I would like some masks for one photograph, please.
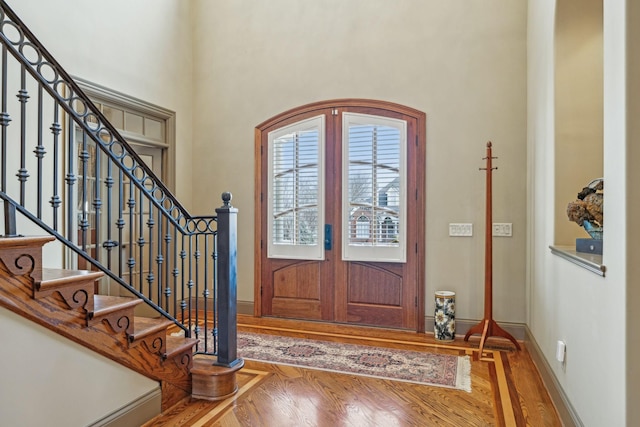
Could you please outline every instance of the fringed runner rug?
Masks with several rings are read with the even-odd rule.
[[[245,359],[323,370],[346,374],[352,374],[457,389],[471,392],[470,367],[470,356],[461,356],[367,346],[252,333],[238,332],[238,355]]]

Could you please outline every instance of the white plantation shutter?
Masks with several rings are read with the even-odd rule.
[[[324,165],[325,121],[324,116],[317,116],[268,133],[269,158],[268,231],[268,257],[273,258],[308,259],[324,260]]]
[[[343,260],[350,261],[406,262],[406,121],[354,113],[343,113],[343,166],[342,170],[343,216]]]

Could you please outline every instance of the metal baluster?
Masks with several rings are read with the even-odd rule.
[[[79,153],[79,161],[81,162],[82,178],[82,191],[81,198],[82,202],[81,211],[81,219],[79,222],[79,227],[81,231],[81,248],[86,254],[87,250],[87,229],[89,228],[88,213],[88,203],[87,199],[88,187],[88,180],[87,173],[88,169],[87,165],[89,157],[87,146],[87,135],[84,130],[82,133],[82,147]],[[71,210],[72,206],[70,206]]]
[[[153,229],[155,225],[153,214],[153,205],[151,199],[149,199],[149,217],[147,223],[149,239],[148,244],[148,265],[149,271],[146,279],[147,281],[148,295],[151,300],[153,300],[154,287],[153,286],[155,279],[153,270],[153,265],[154,261],[153,256],[153,251],[154,249],[153,244],[154,238],[153,240],[154,233]],[[157,296],[158,306],[160,303],[160,293]]]
[[[213,261],[212,266],[212,312],[211,316],[212,320],[212,334],[214,338],[213,341],[213,347],[212,351],[217,354],[218,350],[218,312],[217,308],[218,294],[218,250],[217,229],[211,236],[213,247],[212,257]],[[218,224],[216,223],[216,229]]]
[[[139,248],[139,258],[138,260],[139,270],[138,274],[139,278],[138,282],[139,287],[139,291],[144,294],[143,286],[143,277],[144,255],[143,253],[145,244],[144,233],[144,216],[143,193],[141,189],[138,189],[138,198],[140,207],[139,210],[138,227],[139,225],[139,235],[137,243]]]
[[[74,173],[74,145],[73,143],[74,139],[73,137],[74,127],[69,125],[67,130],[68,136],[68,159],[67,172],[65,180],[67,184],[67,232],[68,234],[67,239],[73,242],[77,242],[77,236],[73,237],[75,232],[73,221],[73,215],[75,214],[74,191],[74,185],[77,179]],[[66,118],[70,119],[68,113]],[[70,123],[69,119],[66,123]]]
[[[192,258],[193,250],[193,234],[189,232],[188,239],[188,252],[189,256],[188,261],[188,281],[187,285],[188,291],[188,307],[189,309],[187,313],[188,323],[188,327],[191,331],[192,319],[192,312],[191,308],[194,284],[193,279],[193,256]],[[197,333],[195,337],[197,339]]]
[[[169,307],[163,304],[163,297],[164,295],[162,287],[163,281],[163,264],[164,260],[162,248],[163,236],[162,237],[163,227],[163,219],[161,215],[162,211],[158,209],[158,223],[157,248],[156,260],[157,270],[157,283],[158,301],[158,305],[166,309]]]
[[[165,289],[164,293],[165,297],[165,306],[166,311],[171,313],[175,316],[175,305],[173,313],[171,310],[170,298],[172,294],[169,277],[170,277],[170,260],[171,258],[170,253],[172,237],[170,233],[171,224],[168,214],[165,219],[165,224],[166,232],[164,240],[165,240],[165,251],[164,255],[166,260],[165,264],[165,271],[164,275],[165,279]]]
[[[204,289],[202,293],[203,299],[203,310],[204,316],[203,320],[204,328],[203,332],[205,339],[204,351],[207,352],[208,350],[208,310],[208,300],[210,295],[208,285],[208,260],[205,256],[204,276],[203,285]],[[205,246],[204,251],[205,255],[209,253],[209,248],[208,235],[204,233],[203,237]]]
[[[195,326],[196,338],[198,338],[201,330],[199,322],[199,314],[198,310],[199,306],[199,286],[200,288],[199,275],[200,263],[199,263],[201,255],[200,253],[199,246],[200,235],[197,231],[197,223],[194,223],[194,231],[193,238],[195,241],[195,250],[193,255],[195,262],[195,280],[193,284],[194,290],[193,295],[195,295],[195,307],[190,307],[190,313],[194,313],[192,312],[195,311]],[[193,301],[190,297],[190,302]]]
[[[6,183],[7,175],[7,128],[10,124],[11,120],[7,110],[7,81],[8,77],[7,66],[7,49],[4,44],[2,47],[2,96],[1,103],[2,111],[0,114],[1,138],[2,162],[1,190],[6,193],[7,189]]]
[[[59,139],[62,129],[61,125],[59,122],[59,107],[57,103],[54,103],[54,120],[50,128],[53,136],[53,191],[50,203],[53,209],[53,229],[57,231],[58,217],[58,209],[61,205],[61,201],[58,190],[59,143]]]
[[[94,259],[100,263],[100,252],[101,232],[100,222],[102,204],[101,191],[101,152],[98,147],[98,142],[90,141],[94,148],[94,164],[95,168],[94,177],[94,199],[92,202],[94,209],[94,216],[93,229],[95,233],[95,241],[92,242],[95,248],[95,252]]]
[[[122,266],[123,262],[123,256],[125,256],[123,244],[123,230],[125,223],[123,216],[124,212],[124,175],[122,169],[118,169],[118,218],[116,222],[116,225],[118,229],[118,242],[114,243],[119,246],[118,251],[118,277],[122,278],[123,274],[123,270]]]
[[[185,247],[186,231],[182,230],[182,244],[180,253],[181,263],[181,299],[180,307],[181,309],[181,323],[185,325],[185,309],[187,305],[185,298],[185,277],[186,279],[185,270],[185,266],[186,252]],[[191,331],[188,324],[187,326],[188,334],[187,336],[191,336]]]
[[[112,174],[112,162],[110,158],[106,156],[107,168],[107,175],[105,179],[105,183],[107,190],[107,228],[107,233],[106,240],[103,245],[107,252],[107,266],[109,270],[112,270],[112,249],[118,245],[112,240],[112,206],[113,190],[114,180]]]
[[[173,314],[177,319],[178,315],[178,277],[179,273],[178,264],[178,258],[179,254],[178,247],[178,229],[176,225],[173,225],[172,227],[174,231],[173,248],[173,288],[175,291],[173,300],[174,302],[174,309]]]
[[[26,88],[26,69],[23,64],[21,67],[21,88],[16,96],[21,104],[21,118],[20,116],[21,129],[20,144],[21,142],[20,155],[20,167],[16,175],[20,183],[20,203],[23,207],[25,205],[26,185],[26,181],[28,180],[29,176],[26,166],[26,129],[27,117],[26,104],[30,97]]]
[[[3,44],[2,51],[2,111],[0,114],[0,126],[2,127],[1,136],[1,147],[2,163],[1,190],[6,193],[7,165],[7,128],[11,120],[7,110],[7,80],[8,76],[7,69],[7,49]],[[15,236],[17,233],[15,215],[15,207],[6,201],[3,203],[4,213],[4,218],[5,236]]]
[[[38,105],[37,109],[38,113],[37,123],[37,145],[34,152],[37,158],[37,216],[40,220],[42,217],[42,199],[43,169],[43,159],[46,153],[45,147],[43,145],[43,90],[42,85],[38,84]]]
[[[134,196],[134,191],[133,184],[131,179],[129,179],[129,198],[127,204],[129,208],[129,256],[127,263],[129,270],[129,280],[128,282],[130,286],[134,286],[133,269],[136,263],[134,257],[134,230],[135,212],[134,210],[136,203]],[[122,170],[121,173],[122,176]]]

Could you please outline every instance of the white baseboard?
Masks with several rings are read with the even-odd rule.
[[[145,423],[161,413],[162,397],[161,387],[159,387],[141,396],[122,407],[100,419],[88,425],[88,427],[137,427]]]
[[[564,427],[581,427],[584,425],[578,415],[556,377],[551,367],[548,362],[527,326],[525,324],[525,334],[526,332],[525,344],[539,373],[562,422]]]

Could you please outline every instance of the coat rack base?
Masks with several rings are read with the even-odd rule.
[[[499,337],[507,339],[513,343],[517,350],[521,350],[520,345],[514,337],[502,328],[492,319],[483,319],[483,320],[468,330],[463,340],[468,341],[471,336],[477,334],[481,335],[479,350],[479,356],[482,357],[483,350],[487,339],[491,337]]]

